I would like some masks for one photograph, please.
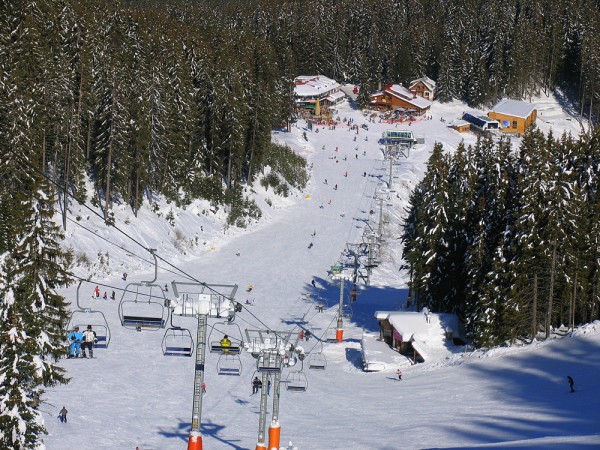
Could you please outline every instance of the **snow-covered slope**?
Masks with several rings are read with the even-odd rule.
[[[264,207],[265,219],[246,230],[223,229],[223,212],[208,213],[208,205],[196,204],[183,211],[173,208],[176,226],[167,225],[147,208],[134,220],[125,209],[116,212],[117,225],[148,247],[158,248],[159,256],[208,284],[239,284],[237,301],[255,300],[235,320],[241,328],[309,329],[315,337],[302,345],[308,353],[322,350],[327,359],[326,371],[305,370],[309,385],[306,393],[282,391],[280,417],[282,441],[300,449],[394,449],[471,447],[482,445],[501,447],[590,448],[600,445],[598,370],[600,366],[600,324],[596,323],[579,330],[571,337],[527,346],[469,353],[461,352],[404,369],[404,380],[395,381],[393,364],[380,373],[363,373],[360,343],[364,332],[376,333],[375,311],[400,308],[406,295],[406,275],[400,271],[401,251],[396,230],[411,188],[420,179],[434,142],[439,140],[451,151],[460,141],[475,142],[473,135],[460,135],[446,126],[448,121],[460,115],[464,105],[434,105],[431,120],[413,123],[410,128],[426,142],[395,170],[397,186],[386,209],[386,241],[383,261],[353,306],[353,318],[345,321],[344,344],[322,343],[335,325],[339,288],[326,275],[348,243],[357,242],[367,226],[374,226],[375,192],[387,177],[377,139],[389,125],[369,122],[369,132],[361,129],[358,135],[344,127],[307,132],[308,142],[302,136],[303,121],[289,133],[278,133],[274,137],[308,158],[313,167],[308,188],[284,200],[258,190],[256,196]],[[109,349],[95,351],[95,359],[71,359],[63,362],[72,378],[71,384],[51,390],[43,407],[49,434],[46,439],[47,449],[119,449],[164,450],[185,448],[191,423],[193,359],[162,356],[163,331],[137,332],[120,327],[117,312],[123,271],[129,272],[128,282],[152,279],[152,266],[130,253],[151,259],[139,246],[82,210],[78,221],[96,234],[70,223],[68,242],[80,253],[86,251],[93,266],[79,272],[93,278],[82,286],[81,305],[105,312],[113,335]],[[254,449],[257,440],[259,397],[249,395],[256,362],[248,353],[241,354],[242,374],[238,377],[217,375],[218,355],[207,353],[206,372],[207,393],[203,401],[202,428],[205,449]],[[161,262],[158,273],[160,284],[185,279],[173,268]],[[337,113],[360,125],[368,120],[346,104]],[[102,290],[117,290],[117,301],[90,298],[97,283]],[[175,317],[174,324],[190,328],[195,337],[195,320]],[[55,418],[63,404],[69,411],[69,423],[61,424]],[[110,263],[99,268],[97,253],[109,254]],[[569,394],[565,375],[574,377],[576,392]],[[305,294],[327,305],[321,314]],[[553,120],[553,126],[573,127],[564,117]],[[65,292],[74,301],[74,286]],[[163,217],[170,207],[160,203]],[[255,288],[248,294],[244,288],[251,283]],[[388,349],[390,358],[399,356]]]

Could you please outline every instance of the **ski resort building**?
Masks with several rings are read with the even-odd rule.
[[[518,133],[522,133],[531,125],[535,123],[537,116],[536,106],[530,103],[526,102],[508,99],[503,99],[494,106],[488,114],[489,117],[497,121],[501,124],[501,129],[503,132]]]
[[[500,124],[498,121],[486,116],[482,115],[478,115],[474,113],[467,113],[469,112],[463,114],[462,119],[470,124],[471,131],[479,132],[498,131],[500,128]]]
[[[380,334],[379,339],[401,354],[407,357],[413,364],[423,362],[428,359],[428,352],[447,345],[448,341],[452,343],[460,341],[458,317],[453,314],[441,313],[437,314],[427,313],[423,312],[397,312],[379,311],[375,313],[375,317],[379,323]]]
[[[392,110],[400,108],[410,114],[419,116],[424,114],[431,108],[431,102],[425,98],[421,97],[402,86],[397,84],[391,84],[386,86],[383,90],[377,91],[371,94],[371,105],[381,110]]]
[[[295,86],[294,91],[296,106],[297,110],[310,112],[315,115],[321,115],[324,110],[339,103],[345,98],[345,94],[340,90],[341,85],[334,80],[324,76],[319,75],[315,76],[300,76],[295,79]]]
[[[406,147],[410,148],[418,142],[414,135],[412,131],[406,130],[394,130],[386,130],[382,137],[382,144],[387,145]]]
[[[436,83],[431,79],[425,76],[412,81],[411,80],[408,90],[420,97],[422,97],[428,100],[433,101],[435,92]]]

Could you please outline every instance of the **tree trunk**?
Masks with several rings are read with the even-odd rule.
[[[70,164],[71,142],[72,142],[71,135],[71,118],[69,118],[67,128],[67,147],[65,156],[64,167],[64,176],[63,199],[63,210],[62,214],[63,224],[63,230],[66,231],[67,213],[69,203],[68,198],[69,178]]]
[[[108,217],[108,213],[111,206],[111,167],[112,163],[113,141],[114,113],[115,101],[113,92],[112,108],[113,116],[111,117],[111,121],[109,135],[108,151],[106,172],[105,199],[105,212],[104,210],[105,221]]]
[[[534,276],[533,296],[532,319],[532,342],[536,338],[537,334],[537,309],[538,287],[538,282],[537,273]]]
[[[554,283],[555,276],[556,256],[556,252],[557,242],[556,237],[553,241],[553,246],[551,266],[550,281],[550,285],[549,292],[547,313],[546,322],[546,339],[550,336],[550,332],[552,318],[552,314]]]

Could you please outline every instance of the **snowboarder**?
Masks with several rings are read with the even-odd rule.
[[[60,411],[59,410],[58,419],[59,419],[61,423],[67,423],[67,415],[68,411],[67,411],[65,406],[64,405]]]
[[[335,184],[334,189],[335,190],[337,190],[337,184]]]
[[[574,381],[572,377],[571,376],[567,376],[568,383],[570,388],[570,393],[575,392],[574,387]]]
[[[97,341],[96,332],[93,330],[91,325],[87,325],[87,329],[83,333],[83,341],[81,345],[82,355],[83,358],[87,358],[86,354],[86,350],[88,348],[89,358],[93,358],[93,346]]]
[[[249,285],[247,288],[247,292],[251,292],[253,289],[253,285]]]
[[[107,300],[108,298],[107,292],[105,291],[103,295],[103,300]]]
[[[69,354],[68,358],[79,357],[81,353],[81,343],[83,338],[83,334],[79,331],[79,327],[75,326],[74,330],[70,332],[68,336],[69,346]]]
[[[128,274],[125,272],[122,277],[123,281],[126,281],[127,279]]]
[[[311,283],[314,289],[315,287],[316,289],[316,283],[314,279],[313,280],[312,278]]]
[[[259,388],[263,385],[262,384],[261,380],[258,379],[258,377],[255,377],[252,381],[252,393],[251,395],[258,393]]]
[[[396,372],[396,373],[398,376],[398,380],[401,381],[402,379],[403,372],[402,372],[400,368],[398,368]]]
[[[306,342],[308,342],[311,335],[311,332],[308,330],[306,330],[305,333],[305,338]]]
[[[325,179],[324,182],[325,185],[329,184],[328,183],[327,179]]]
[[[116,294],[114,290],[113,290],[111,294],[111,300],[115,301],[116,299]]]
[[[309,243],[308,248],[309,249],[311,249],[313,247],[313,243],[311,243],[313,242]]]

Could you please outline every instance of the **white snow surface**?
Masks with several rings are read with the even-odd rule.
[[[409,159],[394,168],[393,190],[384,206],[386,244],[382,247],[382,264],[374,270],[370,286],[362,286],[351,319],[344,319],[344,343],[322,343],[327,362],[326,370],[310,370],[304,365],[309,384],[306,393],[288,392],[282,384],[279,421],[283,448],[312,449],[527,448],[569,449],[600,448],[600,387],[600,321],[580,328],[565,337],[526,345],[474,351],[445,344],[430,350],[425,363],[411,366],[406,359],[377,340],[378,326],[374,312],[399,310],[404,304],[408,274],[399,268],[402,263],[399,227],[410,191],[422,177],[428,157],[436,140],[451,152],[463,138],[468,145],[475,142],[474,134],[459,134],[447,126],[465,110],[464,103],[440,104],[434,101],[431,120],[415,121],[409,128],[426,142],[412,150]],[[308,142],[302,138],[303,122],[289,132],[274,133],[274,140],[284,142],[314,165],[307,188],[284,199],[265,191],[257,183],[252,194],[264,212],[263,218],[246,229],[224,227],[224,212],[199,201],[183,210],[156,199],[162,219],[146,205],[134,219],[127,206],[115,208],[116,225],[173,265],[209,284],[239,284],[236,301],[255,300],[235,318],[240,328],[307,329],[315,336],[301,345],[309,355],[321,350],[321,342],[334,330],[340,284],[329,281],[326,271],[336,262],[347,243],[358,242],[366,226],[377,227],[378,205],[372,196],[388,176],[377,140],[390,125],[370,122],[368,132],[361,128],[358,135],[340,124],[335,131],[322,127],[318,133],[307,131]],[[172,450],[186,448],[191,422],[194,358],[162,356],[161,346],[164,330],[136,332],[121,327],[118,316],[122,272],[129,272],[128,282],[152,279],[153,271],[150,255],[115,229],[107,227],[84,207],[73,205],[66,241],[83,261],[86,255],[89,265],[76,271],[92,280],[82,285],[81,305],[105,312],[113,336],[108,349],[95,349],[94,359],[70,359],[63,362],[72,382],[49,390],[42,408],[48,433],[44,441],[48,450],[107,449]],[[206,394],[201,419],[204,449],[254,449],[258,439],[259,395],[250,396],[256,361],[250,354],[242,353],[242,376],[217,376],[218,354],[206,352]],[[579,133],[579,124],[565,113],[553,97],[534,100],[545,105],[537,124],[545,131]],[[361,341],[370,353],[380,352],[382,372],[363,372]],[[186,281],[175,268],[160,260],[157,282]],[[356,124],[368,123],[361,113],[343,102],[337,115],[353,118]],[[96,283],[102,291],[117,290],[117,301],[90,298]],[[196,337],[195,319],[174,317],[175,324],[188,327]],[[63,404],[69,410],[68,423],[62,424],[55,418]],[[309,292],[311,300],[327,304],[322,314],[306,298]],[[574,377],[576,393],[569,393],[566,376]],[[171,208],[175,217],[173,227],[163,219]],[[63,292],[75,304],[75,286]],[[403,367],[403,381],[396,381],[396,368]],[[209,339],[221,338],[223,325]],[[283,372],[284,380],[298,365]],[[251,283],[255,288],[248,294],[244,288]]]

